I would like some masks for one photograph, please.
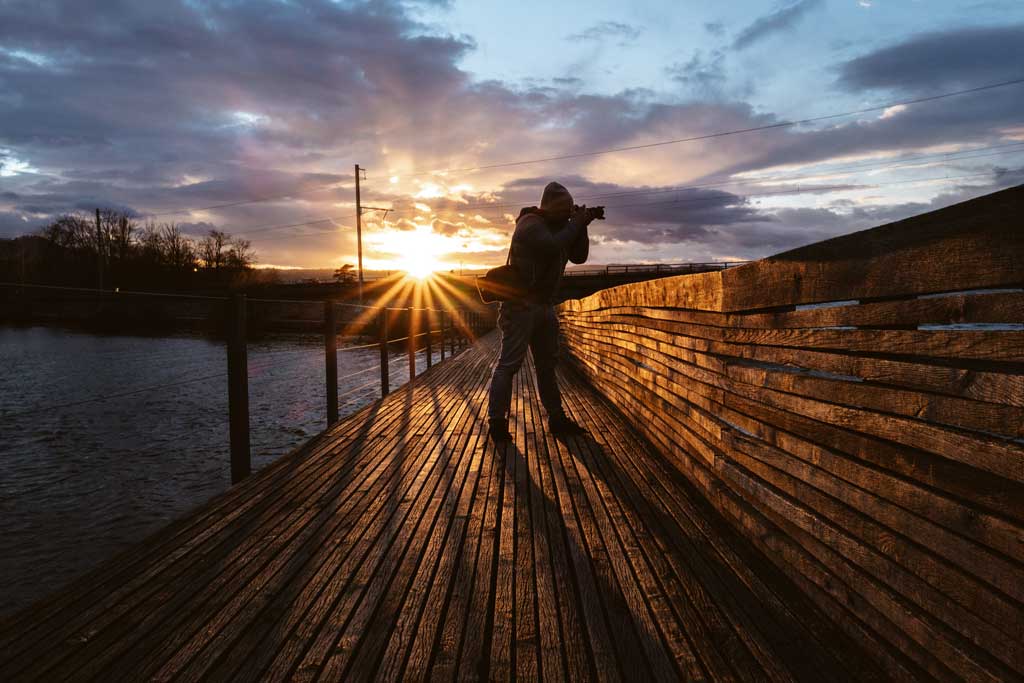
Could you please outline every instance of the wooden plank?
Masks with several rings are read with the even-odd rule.
[[[314,603],[321,590],[333,574],[332,568],[343,564],[347,556],[342,550],[353,546],[359,538],[342,538],[341,533],[329,533],[330,541],[308,562],[302,564],[302,573],[281,589],[260,595],[245,604],[251,613],[251,606],[273,600],[261,609],[272,614],[276,611],[287,612],[290,604],[310,605]],[[259,668],[273,651],[269,648],[260,649],[257,644],[269,633],[278,637],[296,627],[303,612],[291,610],[287,617],[276,621],[260,620],[258,614],[246,619],[235,618],[231,625],[236,633],[244,628],[245,632],[230,644],[230,649],[219,662],[214,677],[229,677],[231,671],[246,675],[258,676]],[[438,416],[423,412],[419,422],[412,425],[411,429],[418,432],[422,426],[434,427],[424,436],[445,439],[436,428],[456,419],[460,404],[450,400],[456,393],[455,387],[446,387],[438,396]],[[205,675],[205,668],[211,666],[217,650],[207,645],[201,656],[196,656],[187,670],[178,674],[178,680],[188,680]],[[348,528],[362,529],[364,534],[370,529],[385,499],[364,483],[367,499],[372,501],[371,506],[363,515],[362,522],[348,525]],[[408,458],[409,451],[425,457],[429,450],[413,444],[406,448],[406,454],[390,453],[389,458],[400,458],[406,473],[416,472],[416,458]],[[217,635],[217,640],[222,642],[222,649],[227,647],[226,630]],[[382,482],[376,490],[381,492],[386,483]],[[410,482],[400,485],[399,489],[408,486]]]
[[[879,503],[875,502],[871,507],[861,509],[866,513],[880,514],[890,525],[896,521],[901,529],[911,528],[916,542],[922,543],[932,538],[931,547],[952,562],[958,563],[973,573],[980,574],[988,581],[1015,597],[1021,596],[1017,569],[998,556],[984,551],[923,521],[917,522],[915,517],[900,514],[896,519],[879,510]],[[663,400],[669,403],[665,409],[677,412],[679,408],[690,413],[691,419],[699,414],[720,414],[727,413],[738,423],[756,431],[767,429],[767,425],[753,421],[748,415],[733,414],[724,397],[716,397],[717,402],[705,401],[700,393],[673,387],[668,379],[654,375],[658,384],[664,384],[674,392],[657,396],[659,402]],[[991,614],[1002,622],[1011,617],[1004,611],[1000,617],[999,600],[987,602],[982,614]],[[1012,546],[1020,536],[1020,527],[1005,525],[1005,533],[1000,536],[1008,546]],[[712,438],[723,439],[730,430],[724,424],[716,423],[708,426],[706,419],[702,424],[709,429],[717,430]],[[886,494],[889,487],[899,485],[900,481],[884,480],[876,489],[882,494]],[[758,411],[748,408],[746,412],[756,416]],[[676,402],[675,397],[686,400],[686,404]],[[856,489],[844,487],[844,491],[848,491],[852,494]],[[974,596],[975,600],[982,598],[984,594]],[[691,387],[701,387],[699,383],[693,383]],[[918,489],[921,495],[927,493]]]
[[[935,365],[928,359],[911,361],[870,356],[860,356],[836,352],[703,341],[687,337],[679,337],[654,329],[629,327],[611,331],[606,324],[602,330],[608,334],[638,335],[656,342],[658,348],[688,356],[698,352],[809,371],[815,371],[856,378],[868,382],[966,398],[992,404],[1002,404],[1019,407],[1024,406],[1024,379],[1018,375],[945,365]],[[562,324],[569,329],[587,330],[573,319],[565,319]]]
[[[506,446],[512,453],[514,461],[515,570],[513,606],[514,624],[513,661],[511,672],[516,680],[534,680],[540,677],[539,658],[540,654],[535,563],[532,529],[534,525],[530,505],[531,490],[526,458],[536,457],[527,450],[526,428],[528,420],[525,408],[526,402],[524,383],[524,373],[520,372],[515,379],[516,389],[513,402],[514,414],[510,422],[516,437],[515,446]]]
[[[592,432],[607,454],[606,462],[611,469],[610,478],[626,486],[630,498],[638,503],[634,517],[635,528],[662,529],[662,533],[651,533],[651,540],[656,544],[647,555],[656,565],[661,558],[673,565],[679,581],[686,583],[693,574],[689,557],[699,561],[706,553],[701,548],[714,548],[710,587],[733,574],[755,595],[743,598],[743,589],[726,584],[714,592],[719,598],[734,599],[736,606],[755,614],[758,601],[771,608],[771,618],[763,612],[756,617],[763,624],[759,627],[800,678],[816,678],[838,665],[825,648],[842,657],[841,669],[851,678],[874,680],[878,678],[879,671],[866,663],[865,653],[854,649],[834,627],[776,574],[769,571],[766,559],[749,552],[741,558],[737,555],[738,537],[725,533],[722,527],[712,530],[710,524],[714,516],[697,510],[687,495],[688,486],[651,455],[651,451],[631,435],[622,418],[594,401],[579,401],[573,391],[569,396],[578,412],[589,416],[588,424],[602,427]],[[683,618],[714,680],[728,680],[732,674],[713,645],[716,640],[703,632],[702,616],[708,614],[708,609],[699,609],[697,615]],[[672,604],[682,608],[688,601],[673,596]],[[768,576],[775,580],[770,588],[762,583]]]
[[[470,509],[465,513],[468,517],[466,534],[462,542],[450,542],[445,550],[439,575],[443,580],[433,582],[403,670],[399,674],[403,680],[413,681],[426,680],[428,676],[436,680],[447,680],[453,676],[464,630],[471,628],[467,621],[469,586],[477,567],[486,514],[498,490],[496,476],[499,460],[487,451],[485,440],[477,446],[484,452],[483,463],[484,470]],[[447,630],[442,622],[449,615],[453,618],[446,623],[458,624],[458,629]],[[388,664],[387,652],[381,666],[385,671]]]
[[[518,373],[522,381],[521,390],[525,412],[522,417],[526,427],[526,447],[523,454],[526,466],[525,478],[527,483],[532,531],[538,636],[538,652],[542,679],[563,681],[569,677],[563,646],[567,637],[562,627],[562,616],[555,590],[555,571],[551,554],[551,530],[548,525],[547,512],[549,492],[544,491],[544,480],[539,463],[547,457],[547,446],[544,439],[544,418],[537,398],[538,394],[535,383],[535,375],[527,366]],[[585,667],[578,667],[577,674],[582,673]]]
[[[621,601],[621,609],[629,614],[637,635],[642,654],[654,680],[676,680],[681,673],[666,653],[666,648],[642,591],[630,560],[630,551],[634,549],[628,541],[624,542],[617,532],[615,522],[610,515],[592,473],[585,463],[570,450],[569,454],[582,490],[588,501],[594,517],[596,534],[600,534],[602,544],[605,548],[614,582],[608,585],[602,592],[606,601]]]
[[[192,616],[195,626],[175,627],[174,637],[163,639],[160,650],[149,654],[146,665],[134,659],[121,659],[118,666],[137,673],[146,671],[147,667],[162,662],[168,673],[192,657],[194,648],[205,646],[220,627],[209,621],[209,611],[218,607],[231,596],[226,612],[219,614],[223,624],[233,618],[236,627],[245,623],[244,619],[234,618],[232,609],[256,610],[263,602],[257,598],[263,593],[263,601],[270,598],[261,590],[262,582],[270,577],[274,572],[260,569],[250,578],[234,578],[235,574],[227,573],[218,576],[216,580],[192,578],[188,585],[206,587],[198,599],[189,598],[187,594],[167,607],[173,616],[181,616],[181,610],[175,607],[190,599],[204,606],[204,611]],[[317,524],[289,523],[284,528],[286,533],[272,532],[267,535],[281,544],[301,529],[302,534],[310,537],[310,551],[323,550],[321,538],[331,539],[339,535],[337,530],[344,521],[348,529],[350,511],[360,512],[359,501],[373,501],[372,496],[360,495],[350,497],[343,508],[331,507],[341,504],[344,497],[336,495],[333,491],[325,494],[311,494],[310,498],[319,502],[308,508],[311,512],[318,508],[321,501],[328,504],[320,513],[318,518],[331,523],[326,531],[320,531]],[[282,552],[272,561],[292,565],[296,571],[308,560],[296,562],[292,553]],[[264,548],[257,547],[251,564],[256,565],[263,556],[276,554],[272,547]],[[199,632],[189,645],[182,645],[181,639],[207,623],[207,632]],[[157,619],[162,612],[154,606],[142,610],[147,619]],[[232,568],[250,565],[249,558],[243,561],[231,560],[219,564]],[[370,490],[375,478],[371,476],[361,482],[362,491]],[[232,597],[231,582],[244,586],[244,591]],[[376,473],[383,472],[387,461],[381,457]],[[95,657],[87,666],[94,668],[101,662]],[[391,450],[385,449],[380,456],[391,455]],[[395,448],[401,443],[397,440],[390,442]],[[209,596],[217,596],[218,600],[211,600]],[[178,655],[170,657],[177,649]]]
[[[594,511],[586,494],[573,455],[563,448],[557,448],[558,458],[551,459],[565,481],[565,488],[575,510],[581,539],[578,544],[589,557],[590,570],[578,573],[581,579],[581,591],[601,607],[606,620],[612,646],[614,647],[618,676],[625,680],[640,678],[649,680],[654,674],[649,664],[631,615],[630,609],[618,584],[611,554],[598,527]],[[596,619],[592,616],[587,620],[592,624]],[[589,601],[584,597],[584,605]]]
[[[545,441],[547,448],[545,463],[550,470],[555,499],[552,503],[561,520],[560,524],[568,554],[565,573],[572,576],[579,608],[581,637],[585,640],[588,654],[591,658],[593,676],[599,681],[620,681],[622,673],[616,661],[615,647],[601,603],[595,596],[599,595],[594,568],[590,560],[581,526],[583,522],[578,512],[578,506],[584,503],[574,499],[563,465],[563,449],[556,443],[549,433],[545,431]],[[567,648],[569,661],[576,659],[572,651],[579,647],[569,644]],[[569,602],[568,590],[560,590],[559,595]],[[565,619],[568,625],[572,619]],[[627,677],[633,672],[626,672]]]
[[[716,469],[725,468],[729,468],[730,473],[734,468],[729,463],[728,459],[723,458],[713,457],[711,463]],[[929,647],[928,645],[930,651],[938,647],[941,649],[941,645],[939,644],[945,641],[939,640],[935,640],[934,636]],[[959,650],[951,650],[947,648],[944,650],[949,654],[950,658],[955,659]],[[761,490],[758,501],[768,494],[765,493],[767,489]],[[966,671],[975,671],[975,669],[969,664],[962,665],[967,667]],[[692,426],[681,425],[684,430],[688,431],[694,427]],[[667,414],[667,412],[663,409],[659,414]],[[647,404],[651,404],[650,396],[647,399]],[[689,441],[693,446],[698,444],[693,441]],[[659,401],[655,396],[654,405]],[[683,435],[677,431],[676,437]],[[924,623],[919,621],[915,624],[922,624]],[[883,603],[887,598],[883,598]],[[881,596],[884,594],[877,594]],[[749,485],[754,485],[753,483]],[[792,510],[790,512],[792,515]]]
[[[551,560],[550,577],[552,594],[556,603],[553,608],[560,625],[560,633],[556,643],[562,648],[565,663],[564,672],[555,677],[571,680],[597,679],[594,657],[585,639],[585,628],[581,620],[580,607],[582,600],[577,583],[573,579],[572,567],[566,545],[569,535],[568,524],[559,505],[559,493],[551,466],[552,454],[559,446],[549,431],[543,428],[543,418],[538,400],[539,388],[535,367],[532,361],[524,369],[531,394],[532,417],[538,457],[531,461],[536,468],[539,489],[537,499],[542,501],[543,517],[547,525],[544,534]]]
[[[1024,233],[1012,223],[1024,212],[1024,186],[1019,186],[879,227],[842,236],[783,253],[723,272],[723,310],[735,311],[838,300],[872,298],[1017,285],[1024,283]]]
[[[515,474],[516,453],[514,447],[504,446],[498,451],[503,461],[503,483],[498,512],[493,594],[485,631],[491,635],[487,644],[478,649],[469,642],[460,664],[460,679],[485,675],[494,680],[511,680],[513,673],[513,650],[515,607],[514,603],[516,550],[515,545],[516,532],[515,511]],[[479,650],[479,660],[475,655]]]
[[[445,541],[451,532],[451,524],[460,505],[467,505],[475,489],[480,468],[482,449],[475,448],[482,435],[481,422],[477,417],[480,403],[467,416],[475,428],[467,427],[447,456],[464,458],[467,466],[446,491],[436,491],[431,502],[435,517],[420,524],[395,577],[384,593],[379,605],[370,612],[362,626],[357,622],[348,628],[359,635],[360,641],[347,664],[342,656],[328,662],[321,675],[331,678],[338,676],[360,680],[401,680],[400,665],[404,658],[395,660],[397,665],[378,671],[377,665],[390,639],[403,649],[407,646],[418,623],[419,608],[435,577],[435,568]],[[404,623],[400,617],[407,607],[415,613]]]
[[[943,209],[879,227],[838,237],[720,272],[677,276],[610,288],[565,306],[565,310],[590,310],[626,305],[671,307],[723,312],[754,311],[788,306],[855,299],[873,299],[997,287],[1018,287],[1024,283],[1024,239],[1020,229],[1008,223],[1024,212],[1024,186],[1018,186]]]
[[[745,528],[757,528],[759,535],[750,539],[759,544],[763,544],[770,557],[786,558],[786,562],[779,565],[793,580],[800,582],[821,607],[868,650],[883,658],[888,675],[898,680],[918,680],[922,675],[917,663],[910,663],[902,653],[911,647],[909,639],[899,630],[894,630],[887,620],[868,603],[859,600],[845,588],[845,584],[819,565],[809,562],[812,557],[799,545],[793,546],[787,537],[771,525],[766,526],[763,520],[734,493],[723,487],[720,481],[707,470],[700,459],[685,456],[678,446],[672,446],[676,437],[674,430],[663,428],[661,415],[648,409],[644,402],[635,402],[618,387],[607,387],[606,392],[624,409],[632,411],[643,420],[636,424],[645,435],[674,457],[673,461],[718,507],[743,523]],[[924,650],[914,652],[931,670],[940,665]],[[877,629],[895,642],[897,650],[891,651],[884,640],[879,640]],[[821,590],[816,590],[806,582],[809,577]]]
[[[708,384],[718,382],[734,393],[758,400],[782,408],[809,415],[820,421],[849,428],[911,447],[926,449],[942,457],[982,469],[1017,482],[1024,482],[1024,447],[978,433],[949,430],[940,426],[892,415],[880,416],[874,412],[801,397],[757,387],[750,387],[727,380],[708,380]],[[692,371],[698,375],[709,376],[707,372],[699,368]]]
[[[272,663],[266,675],[272,678],[284,677],[293,672],[300,676],[316,674],[327,676],[329,671],[343,668],[359,643],[359,629],[352,630],[351,624],[364,625],[369,621],[374,606],[399,566],[405,547],[416,537],[415,528],[437,508],[439,501],[434,499],[434,491],[443,492],[458,473],[462,455],[441,462],[442,442],[429,443],[431,464],[420,471],[421,485],[415,490],[401,497],[391,496],[391,505],[397,518],[384,529],[381,537],[365,540],[367,553],[360,563],[344,574],[344,589],[333,580],[321,596],[333,605],[302,657],[294,664],[279,656]],[[421,492],[429,492],[429,497]]]
[[[1008,330],[923,330],[877,329],[796,328],[789,329],[727,328],[661,320],[645,320],[643,330],[660,330],[675,338],[682,337],[710,342],[727,342],[733,344],[863,353],[881,354],[919,360],[948,359],[964,365],[971,360],[1021,364],[1021,350],[1024,346],[1024,331]],[[588,317],[590,323],[623,328],[602,315],[595,314]]]
[[[452,363],[433,368],[365,414],[366,422],[341,421],[329,436],[249,480],[254,502],[230,492],[231,505],[215,502],[113,571],[129,590],[100,577],[46,603],[40,622],[18,615],[25,639],[1,638],[0,671],[69,679],[142,677],[157,680],[455,679],[462,678],[799,680],[816,679],[1012,679],[1023,663],[1014,646],[1021,601],[1009,572],[1019,569],[1010,504],[975,506],[970,481],[963,490],[930,470],[940,458],[807,415],[805,402],[834,405],[827,392],[840,380],[824,377],[790,379],[778,370],[741,364],[705,348],[680,348],[629,324],[645,338],[576,318],[563,330],[583,376],[559,373],[565,406],[594,435],[562,443],[548,434],[536,392],[536,373],[529,360],[515,380],[514,445],[500,453],[485,439],[487,382],[498,348],[497,334],[483,337]],[[902,395],[911,408],[859,387],[847,408],[912,419],[914,392]],[[98,630],[83,642],[67,642],[89,627]],[[600,399],[583,375],[608,397]]]
[[[193,588],[203,586],[181,578],[195,562],[193,555],[179,551],[163,558],[165,563],[157,565],[131,582],[122,590],[115,590],[85,611],[76,613],[76,618],[68,620],[55,632],[50,630],[48,638],[60,637],[79,644],[79,649],[93,651],[105,642],[109,643],[117,640],[118,634],[130,632],[127,625],[122,624],[112,631],[107,627],[134,607],[134,602],[124,599],[126,595],[135,598],[155,600],[161,603],[164,596],[157,592],[158,581],[167,582],[178,580]],[[217,526],[212,530],[231,534],[226,538],[201,533],[194,541],[202,544],[204,562],[215,564],[217,555],[226,551],[243,552],[262,537],[251,533],[265,519],[272,519],[280,508],[273,507],[259,515],[250,515],[243,526]],[[56,659],[43,657],[31,649],[21,654],[38,667],[49,667],[58,663]],[[77,632],[102,633],[105,640],[99,643],[92,639],[82,639],[59,634]],[[308,491],[309,480],[297,477],[294,484],[300,492]],[[340,462],[324,459],[320,465],[338,467]],[[287,496],[283,494],[275,499],[278,506],[286,504]],[[52,641],[38,644],[44,650],[52,646]],[[136,584],[141,584],[143,591],[130,591]],[[23,658],[16,658],[7,663],[14,665]],[[287,521],[278,520],[278,526],[287,526]],[[248,544],[237,545],[241,539],[247,540]],[[347,473],[355,471],[347,467]],[[242,519],[236,515],[231,519]]]
[[[918,455],[905,448],[895,448],[888,442],[866,437],[841,429],[829,429],[822,423],[812,421],[814,426],[808,433],[811,438],[833,446],[885,468],[898,470],[903,474],[998,510],[1002,513],[1018,519],[1024,519],[1024,498],[1012,494],[1005,479],[984,474],[949,461],[936,462],[934,456]],[[658,373],[674,383],[676,391],[686,393],[690,379],[703,380],[712,375],[690,373],[691,365],[723,375],[727,372],[729,360],[700,353],[684,352],[665,354],[659,342],[657,351],[652,351],[638,336],[634,341],[623,341],[622,337],[607,341],[590,341],[614,358],[624,358],[629,375],[635,372],[646,378],[645,369],[636,365],[638,359],[658,369]],[[773,424],[790,429],[790,425],[803,420],[802,416],[777,411],[772,413]],[[775,410],[758,400],[759,410]],[[735,401],[744,402],[749,399],[736,397]],[[629,360],[629,355],[637,355],[637,359]],[[824,429],[829,436],[819,434]]]
[[[780,329],[843,327],[852,326],[870,328],[902,327],[915,328],[920,325],[978,324],[1020,324],[1022,316],[1020,312],[1024,307],[1024,291],[964,293],[925,298],[915,297],[865,303],[855,299],[819,307],[758,313],[726,313],[655,306],[626,305],[600,309],[574,311],[575,315],[588,322],[592,317],[606,316],[613,321],[642,325],[648,319],[731,328]]]

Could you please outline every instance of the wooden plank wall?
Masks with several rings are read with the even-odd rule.
[[[802,248],[734,269],[626,285],[562,304],[559,310],[565,354],[703,493],[847,632],[874,653],[894,680],[1024,680],[1024,185],[931,213]]]

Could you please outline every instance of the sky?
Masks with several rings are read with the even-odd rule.
[[[250,2],[0,0],[0,238],[32,233],[62,214],[108,207],[131,211],[140,221],[173,222],[195,237],[215,227],[250,240],[262,265],[333,268],[356,260],[354,164],[368,169],[362,184],[365,268],[478,268],[503,262],[519,208],[538,204],[543,186],[552,179],[565,184],[581,204],[605,204],[608,219],[591,226],[591,263],[664,263],[753,259],[840,234],[879,225],[1024,182],[1024,82],[911,104],[898,103],[1024,79],[1024,1],[855,0],[563,2],[254,0]],[[777,124],[856,111],[860,113],[787,126]]]

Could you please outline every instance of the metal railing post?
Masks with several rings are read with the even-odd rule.
[[[454,356],[456,352],[457,337],[459,333],[458,322],[458,312],[456,308],[451,311],[450,349],[451,355]]]
[[[333,301],[324,301],[325,372],[326,380],[327,423],[330,427],[338,421],[338,391],[336,317],[336,309]]]
[[[447,313],[443,309],[440,313],[440,359],[443,363],[445,359],[446,333],[446,325]]]
[[[411,307],[407,308],[408,314],[407,328],[408,332],[408,352],[409,380],[410,384],[415,378],[416,374],[415,344],[416,343],[415,309]]]
[[[387,308],[383,308],[378,315],[378,322],[380,361],[380,372],[381,392],[382,398],[389,394],[389,382],[388,323],[389,312]]]
[[[227,346],[230,455],[231,481],[236,485],[251,473],[251,460],[249,424],[248,385],[247,381],[246,298],[244,294],[235,294],[230,298],[227,322],[228,341]]]
[[[425,312],[426,324],[426,366],[428,370],[432,367],[432,330],[433,328],[432,313],[429,309]]]

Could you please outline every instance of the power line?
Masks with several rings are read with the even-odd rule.
[[[616,197],[658,194],[721,187],[765,184],[775,182],[788,182],[863,170],[879,171],[912,166],[931,159],[938,159],[955,161],[998,156],[1024,150],[1024,141],[947,153],[933,153],[881,164],[875,162],[825,170],[815,173],[800,175],[778,175],[746,180],[733,180],[651,189],[621,191],[581,195],[576,199],[597,199]],[[261,241],[265,243],[287,239],[302,239],[310,237],[337,234],[332,231],[321,231],[297,235],[288,235]],[[437,213],[461,213],[469,210],[495,208],[496,202],[486,204],[474,204],[456,207]],[[313,221],[265,227],[261,232],[309,225],[336,220],[332,217]],[[406,215],[419,212],[414,209],[394,209],[390,211],[394,215]],[[976,154],[987,150],[1002,150],[991,154]],[[513,199],[503,199],[502,205],[517,202]],[[240,233],[244,237],[251,235],[250,231]]]
[[[928,178],[922,178],[854,186],[846,185],[800,187],[788,190],[749,194],[736,197],[743,199],[754,197],[811,193],[830,190],[837,191],[847,191],[867,189],[877,189],[890,186],[927,182],[957,180],[991,175],[990,171],[956,176],[947,176]],[[620,208],[642,206],[650,206],[708,201],[722,198],[718,197],[697,197],[651,202],[644,202],[627,204],[609,205],[608,208]],[[1020,174],[1024,169],[1015,172]]]
[[[744,128],[628,146],[531,159],[501,162],[470,167],[427,170],[397,175],[408,177],[452,173],[463,173],[603,155],[698,141],[754,132],[793,127],[810,123],[881,111],[894,107],[925,103],[1024,83],[1024,78],[1011,80],[923,97],[892,102],[861,109],[801,119],[783,121],[772,124]],[[140,214],[134,218],[149,218],[214,210],[300,196],[303,192],[292,192],[284,194],[261,197],[193,208],[186,208],[170,211]],[[307,191],[316,192],[331,189],[326,186]],[[382,179],[386,176],[373,176],[373,180]]]
[[[868,170],[884,170],[912,166],[925,160],[939,158],[946,160],[968,159],[1002,155],[1024,149],[1024,141],[945,153],[928,154],[892,162],[869,162],[802,175],[779,175],[757,178],[721,181],[653,189],[620,191],[579,195],[576,199],[596,199],[623,196],[651,194],[737,185],[760,184],[774,182],[798,180],[838,174],[845,171]],[[494,208],[496,203],[463,206],[451,209],[451,213],[460,213],[467,210]],[[1006,148],[1015,148],[993,154],[974,155],[978,152]],[[391,210],[394,215],[417,213],[414,209]],[[504,199],[502,204],[528,200]],[[958,155],[973,155],[962,157]]]
[[[169,211],[140,214],[133,218],[152,218],[165,216],[185,214],[233,207],[282,199],[286,199],[300,197],[307,192],[319,192],[334,189],[330,186],[325,186],[302,192],[294,192],[278,195],[266,196],[244,200],[192,208],[187,208]]]
[[[425,175],[452,173],[462,173],[580,158],[644,149],[724,137],[735,135],[790,127],[839,118],[881,111],[894,107],[924,103],[962,95],[980,92],[1024,83],[1024,78],[1011,80],[918,98],[898,101],[861,109],[801,119],[784,121],[771,124],[717,132],[713,133],[628,146],[531,159],[496,163],[462,168],[454,168],[393,174],[402,177],[417,177]],[[373,179],[382,179],[382,175]]]

